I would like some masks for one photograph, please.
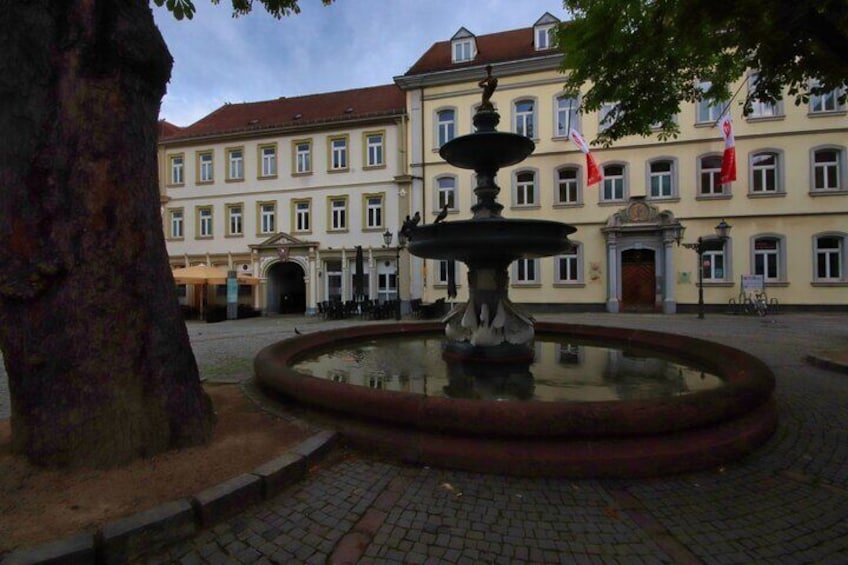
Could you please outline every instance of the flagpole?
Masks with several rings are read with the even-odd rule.
[[[736,91],[723,107],[721,113],[713,123],[711,127],[715,128],[729,110],[732,103],[738,95],[741,90],[741,88],[747,84],[747,75],[746,77],[739,86]]]

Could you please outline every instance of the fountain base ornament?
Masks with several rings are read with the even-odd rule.
[[[445,355],[452,357],[487,360],[519,359],[532,361],[533,318],[510,301],[508,295],[509,280],[508,267],[517,259],[543,257],[562,253],[572,248],[567,236],[577,230],[566,224],[551,221],[506,219],[501,216],[503,206],[496,201],[501,188],[496,183],[497,170],[522,162],[535,150],[535,144],[527,136],[495,130],[500,118],[490,100],[497,86],[497,79],[491,76],[491,66],[487,66],[487,77],[478,83],[483,90],[482,101],[473,120],[476,132],[452,139],[442,146],[439,153],[447,162],[459,168],[474,169],[478,183],[474,189],[477,203],[472,207],[473,219],[453,222],[442,221],[409,229],[409,253],[424,258],[464,262],[468,268],[469,301],[454,308],[444,319],[446,336]]]

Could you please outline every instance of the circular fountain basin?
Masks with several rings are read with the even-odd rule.
[[[334,417],[332,422],[353,445],[411,462],[483,472],[530,476],[587,477],[633,477],[661,475],[714,467],[744,456],[769,438],[776,426],[776,411],[773,399],[774,378],[767,366],[756,358],[734,348],[694,338],[658,332],[568,324],[536,323],[536,332],[599,343],[613,347],[649,351],[698,366],[722,378],[725,386],[666,398],[590,402],[502,401],[421,396],[417,394],[373,389],[316,378],[293,369],[294,364],[316,352],[348,341],[401,335],[436,336],[444,330],[440,323],[406,323],[386,325],[369,325],[308,334],[274,344],[260,351],[255,360],[256,381],[267,391],[285,396]]]
[[[485,218],[428,224],[416,227],[408,244],[409,252],[420,257],[445,260],[459,260],[471,265],[492,262],[507,264],[521,257],[542,257],[560,254],[572,248],[567,236],[576,231],[573,226],[553,221],[493,218]]]
[[[454,166],[467,169],[482,170],[488,170],[497,169],[519,163],[526,159],[535,149],[535,143],[525,136],[508,132],[488,131],[477,131],[473,133],[452,139],[443,145],[440,150],[440,156]]]

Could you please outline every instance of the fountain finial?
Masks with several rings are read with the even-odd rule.
[[[498,79],[492,76],[492,65],[487,65],[486,68],[487,76],[478,83],[479,87],[483,88],[482,99],[481,105],[479,107],[478,112],[489,111],[494,111],[494,107],[490,100],[492,95],[497,87],[498,83]]]

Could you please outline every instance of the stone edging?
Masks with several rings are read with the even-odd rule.
[[[297,445],[284,454],[260,466],[253,470],[213,486],[193,496],[165,503],[157,507],[109,522],[93,534],[81,534],[10,553],[0,561],[1,565],[60,564],[98,564],[125,563],[163,549],[179,541],[191,538],[202,529],[208,528],[264,500],[274,497],[286,488],[304,477],[312,466],[326,456],[338,442],[338,433],[331,431],[322,431]]]

